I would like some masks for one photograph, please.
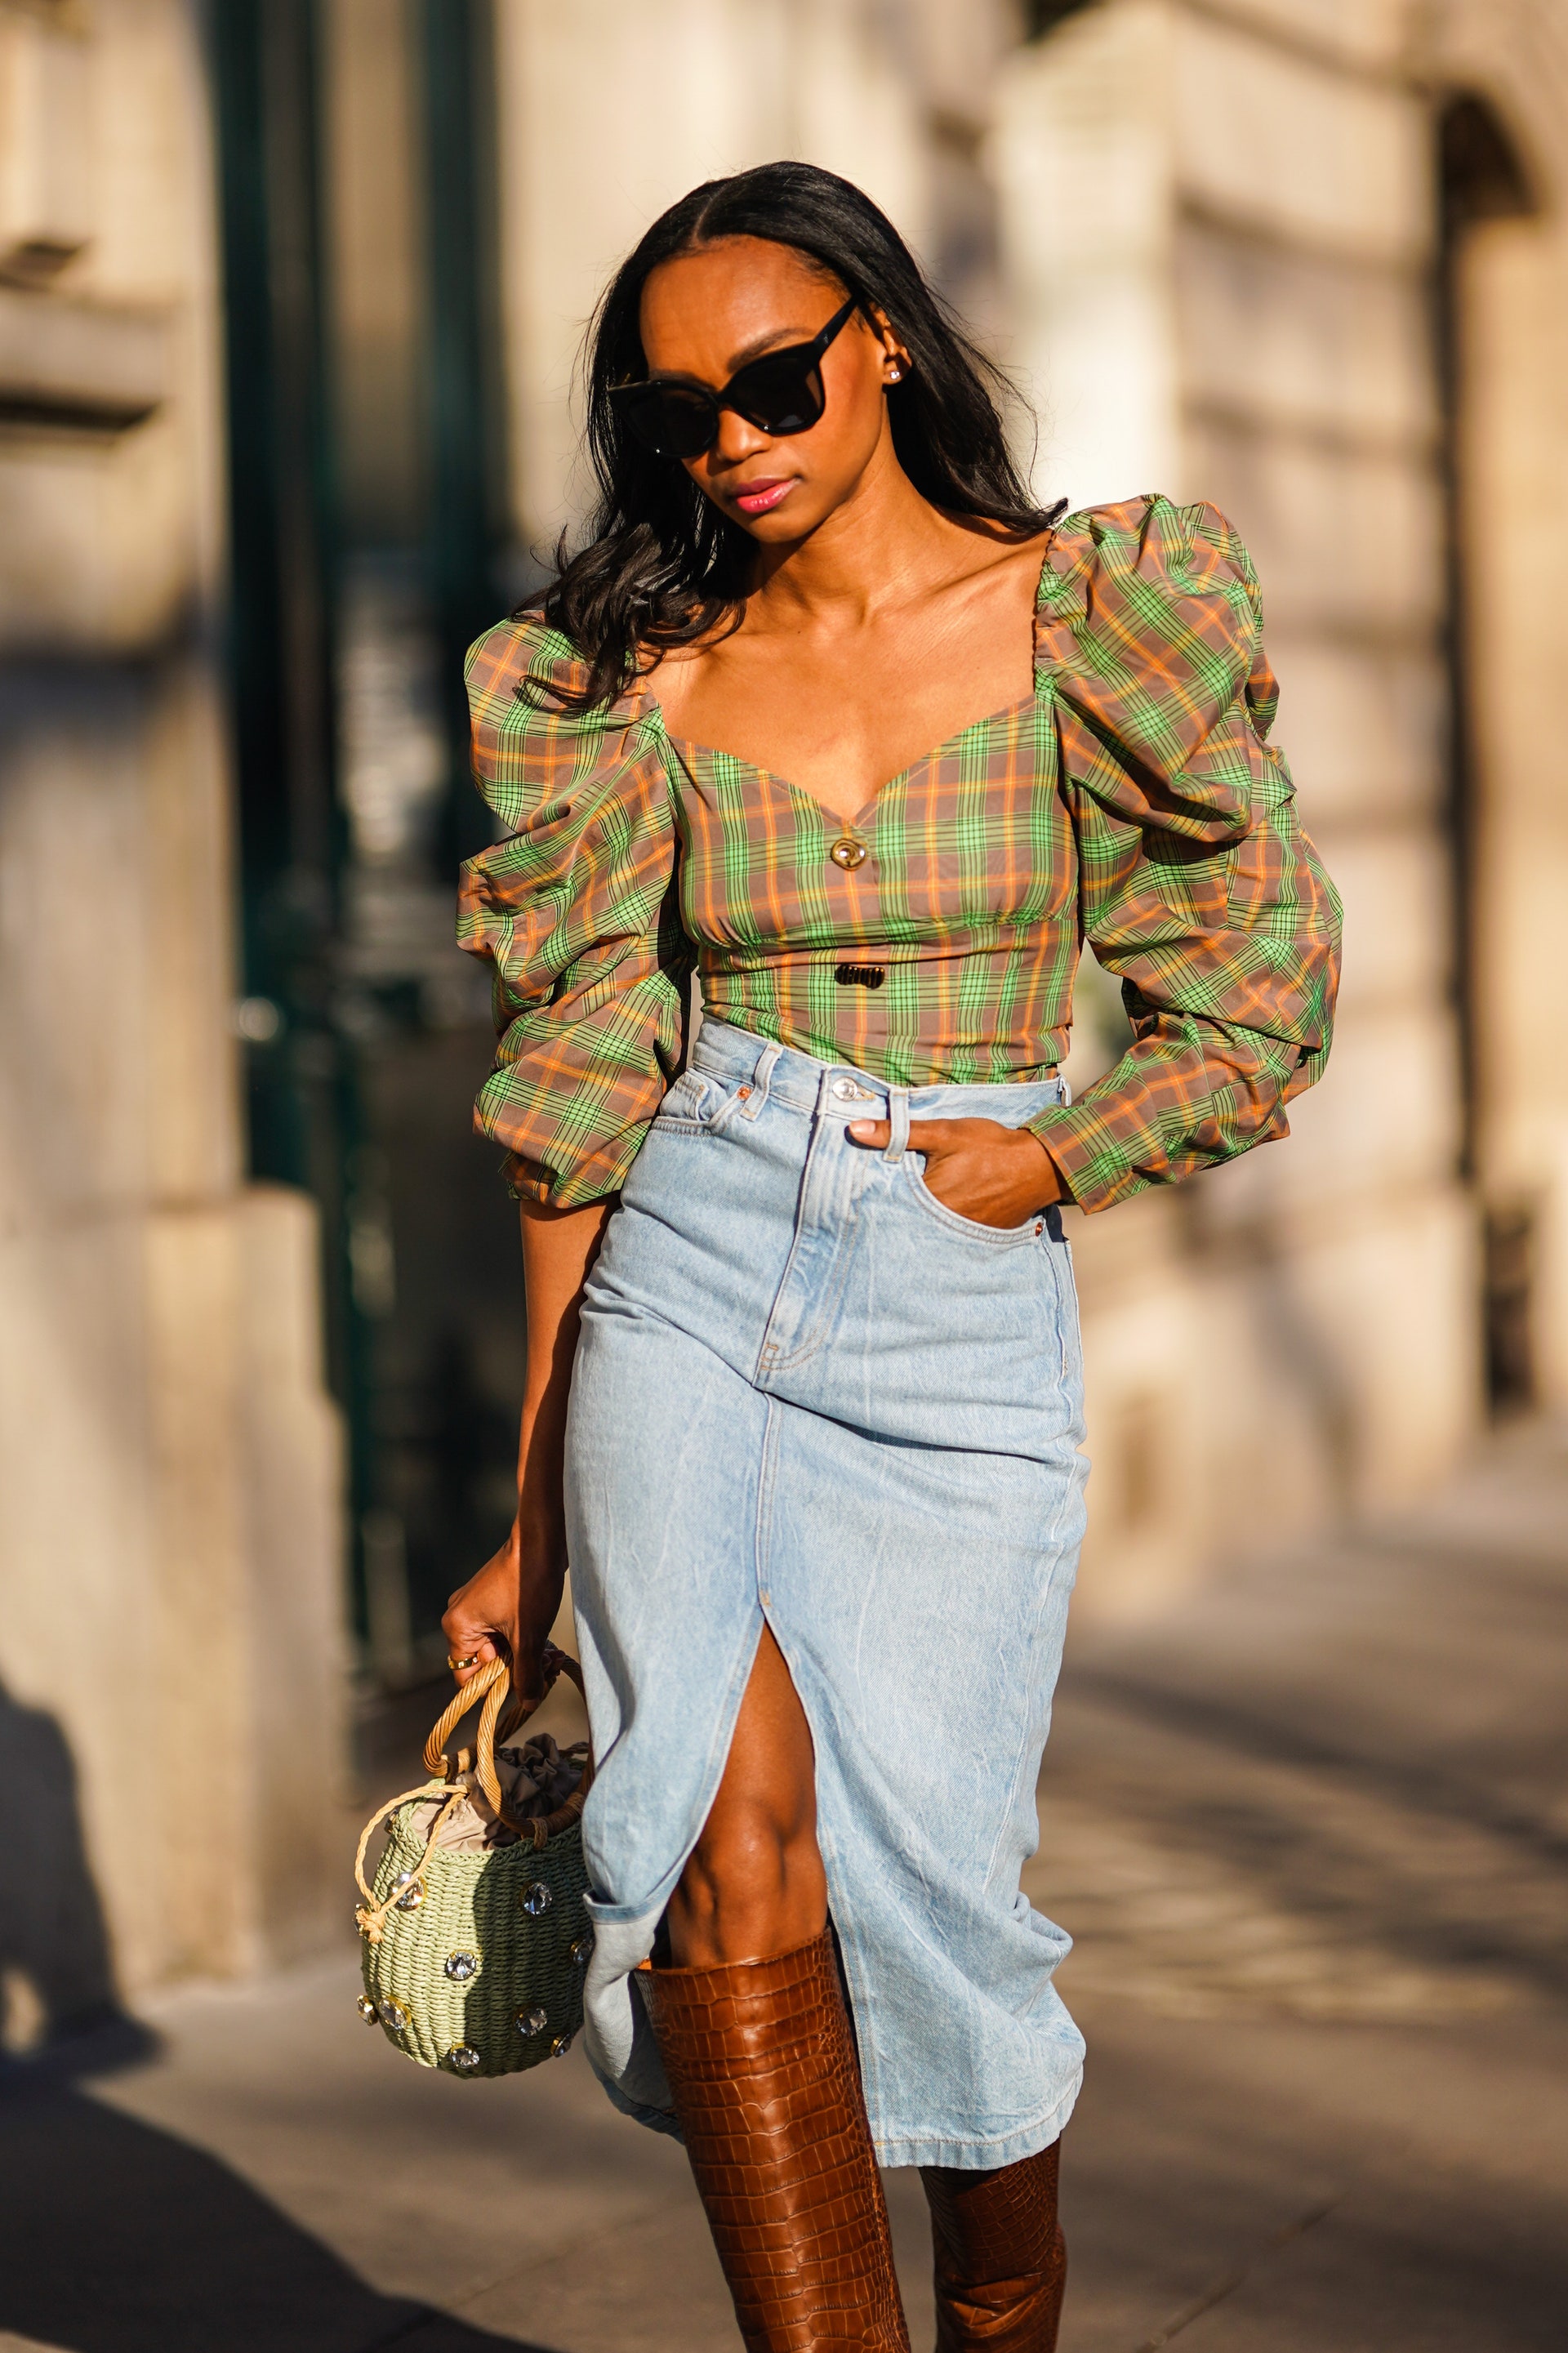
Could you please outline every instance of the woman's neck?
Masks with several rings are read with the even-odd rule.
[[[806,539],[761,551],[747,618],[769,628],[813,629],[826,622],[854,626],[867,621],[880,605],[907,596],[912,585],[931,585],[952,568],[958,543],[969,535],[921,496],[899,462],[886,430],[853,492]]]

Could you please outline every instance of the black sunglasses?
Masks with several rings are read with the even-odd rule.
[[[807,431],[821,419],[826,403],[820,371],[822,356],[858,307],[857,299],[851,296],[812,341],[766,353],[741,367],[720,391],[668,379],[650,379],[608,387],[616,412],[637,439],[658,455],[691,460],[712,448],[719,436],[721,410],[733,410],[759,430],[779,438]]]

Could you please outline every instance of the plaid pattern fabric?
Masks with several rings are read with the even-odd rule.
[[[1278,694],[1263,654],[1258,580],[1241,542],[1214,509],[1146,499],[1068,517],[1050,539],[1038,593],[1035,696],[965,729],[882,786],[849,829],[868,854],[847,871],[827,854],[845,829],[807,793],[742,761],[668,735],[654,698],[638,690],[586,716],[538,711],[519,697],[521,680],[580,676],[568,643],[532,617],[489,631],[468,659],[476,775],[508,836],[464,867],[458,938],[493,964],[500,1053],[475,1111],[479,1127],[508,1145],[515,1188],[563,1206],[604,1197],[623,1181],[680,1056],[686,980],[696,959],[707,1009],[761,1036],[908,1084],[1037,1077],[1065,1054],[1081,939],[1121,978],[1135,1042],[1073,1106],[1045,1113],[1035,1124],[1081,1206],[1091,1210],[1286,1133],[1285,1103],[1316,1078],[1327,1055],[1338,960],[1339,903],[1296,819],[1289,772],[1268,739]],[[875,988],[836,977],[842,964],[882,972]]]

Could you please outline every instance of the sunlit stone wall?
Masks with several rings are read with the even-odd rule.
[[[330,1827],[342,1719],[337,1430],[321,1388],[314,1223],[300,1198],[243,1185],[237,1076],[229,772],[217,655],[223,547],[217,292],[207,93],[195,10],[175,0],[108,0],[89,10],[0,6],[0,1737],[16,1831],[0,1874],[13,2018],[59,2020],[180,1971],[223,1971],[315,1941],[342,1873]]]

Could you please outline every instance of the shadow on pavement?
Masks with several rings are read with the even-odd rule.
[[[415,2303],[378,2295],[336,2257],[226,2166],[186,2143],[101,2105],[47,2069],[34,2084],[15,2070],[0,2098],[0,2329],[66,2353],[367,2353],[386,2346],[424,2353],[547,2353],[549,2348],[475,2328]]]
[[[1084,2010],[1091,2055],[1083,2099],[1064,2142],[1064,2217],[1074,2265],[1061,2353],[1146,2353],[1170,2340],[1208,2353],[1561,2353],[1568,2308],[1568,2253],[1560,2189],[1552,2179],[1536,2186],[1489,2158],[1484,2131],[1467,2140],[1425,2110],[1426,2086],[1456,2059],[1441,2030],[1398,2038],[1363,2029],[1145,2018],[1121,2004]],[[1530,2063],[1535,2045],[1503,2030],[1460,2056],[1460,2081],[1507,2111],[1512,2076]],[[1561,2036],[1536,2054],[1546,2070],[1561,2053]]]
[[[0,1856],[0,2025],[15,2030],[9,2009],[19,1988],[34,2049],[24,2058],[0,2049],[0,2331],[67,2353],[364,2353],[393,2345],[423,2353],[548,2353],[546,2348],[470,2327],[418,2304],[382,2295],[220,2161],[172,2135],[122,2115],[78,2088],[79,2081],[133,2065],[154,2053],[158,2039],[120,2008],[100,1897],[86,1857],[71,1748],[48,1713],[18,1704],[0,1685],[0,1779],[12,1803]]]
[[[38,2035],[47,2042],[120,2017],[102,1909],[89,1865],[79,1812],[74,1759],[60,1725],[47,1712],[18,1704],[0,1684],[0,1784],[7,1792],[8,1830],[0,1848],[0,1970],[10,1982],[22,1981],[37,2009]]]

